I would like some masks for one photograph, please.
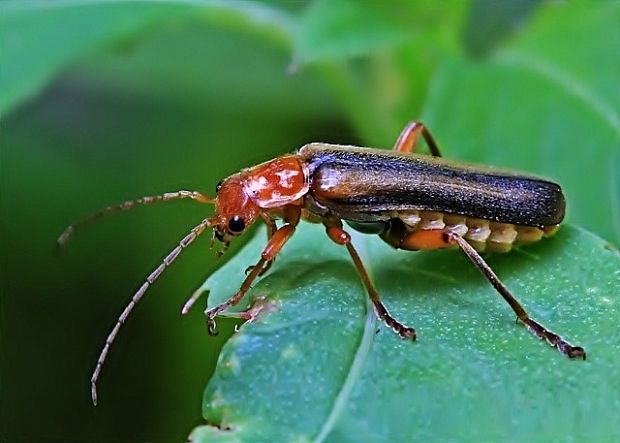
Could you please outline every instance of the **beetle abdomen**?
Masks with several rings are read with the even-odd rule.
[[[433,230],[440,229],[455,232],[464,238],[476,249],[480,252],[488,251],[495,252],[509,252],[514,244],[524,244],[536,242],[542,238],[553,234],[557,229],[557,225],[553,225],[543,228],[490,221],[483,219],[445,213],[412,210],[394,213],[383,236],[384,240],[396,247],[399,246],[389,239],[394,238],[402,239],[406,234],[422,230]]]

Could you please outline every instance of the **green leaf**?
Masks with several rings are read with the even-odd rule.
[[[319,0],[311,3],[303,15],[295,40],[294,59],[293,64],[301,64],[323,59],[343,59],[368,53],[403,42],[408,35],[408,31],[405,23],[396,21],[385,4],[369,2],[357,2],[350,0]]]
[[[418,342],[403,341],[377,321],[361,283],[343,248],[330,243],[320,226],[303,224],[276,262],[269,274],[256,284],[242,308],[250,304],[264,308],[253,322],[244,324],[223,348],[215,374],[206,389],[203,408],[208,425],[194,429],[193,441],[340,441],[611,441],[620,439],[618,416],[620,408],[620,254],[599,238],[579,228],[564,226],[556,236],[509,254],[492,255],[487,261],[530,312],[532,316],[588,351],[588,361],[572,361],[537,340],[514,320],[514,314],[459,250],[416,253],[394,250],[373,236],[354,236],[354,241],[384,300],[395,317],[418,329]],[[254,263],[265,240],[262,231],[237,256],[209,278],[202,289],[210,290],[209,307],[222,301],[237,290],[246,267]]]
[[[79,0],[67,2],[54,2],[43,0],[8,0],[0,3],[0,67],[0,107],[5,114],[15,106],[34,95],[57,75],[62,69],[92,53],[134,41],[157,27],[191,17],[210,19],[230,27],[266,26],[276,38],[288,41],[292,33],[290,20],[287,14],[267,5],[249,2],[228,2],[215,0],[140,1],[113,1]]]
[[[72,61],[91,52],[144,31],[149,26],[158,21],[169,19],[173,14],[187,10],[176,6],[162,4],[145,7],[141,5],[128,3],[104,4],[75,3],[71,6],[49,2],[28,2],[6,1],[1,6],[0,24],[2,47],[0,54],[0,85],[0,101],[4,113],[23,99],[33,95],[39,88],[50,80],[58,71]]]
[[[463,43],[468,54],[475,58],[481,58],[487,55],[501,42],[518,31],[529,16],[540,3],[532,0],[506,0],[499,2],[495,0],[473,0],[471,6],[465,28],[463,32]]]
[[[617,86],[620,75],[620,64],[616,55],[620,53],[620,7],[618,3],[598,3],[597,7],[575,4],[560,6],[547,4],[537,9],[537,14],[519,36],[502,50],[482,63],[476,63],[457,57],[446,57],[433,80],[423,119],[438,138],[446,156],[521,169],[546,175],[561,183],[567,194],[569,220],[592,230],[618,245],[620,241],[620,207],[618,161],[620,153],[620,90]]]

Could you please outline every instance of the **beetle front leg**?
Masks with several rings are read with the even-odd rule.
[[[333,223],[325,224],[327,234],[331,240],[340,245],[344,245],[349,253],[371,300],[374,306],[375,312],[378,318],[403,338],[414,340],[416,339],[416,333],[415,329],[408,327],[392,317],[380,298],[379,294],[372,283],[360,257],[356,250],[352,245],[350,235],[342,228],[342,224],[339,220],[337,223]]]
[[[264,213],[263,212],[260,216],[263,221],[267,227],[267,240],[269,241],[274,234],[275,234],[278,229],[276,223],[276,222],[273,218],[268,215]]]
[[[205,311],[208,329],[210,335],[216,335],[216,330],[215,317],[228,308],[235,305],[241,301],[251,286],[255,279],[263,273],[268,263],[273,260],[280,251],[284,245],[291,237],[294,233],[296,228],[295,225],[287,224],[278,229],[271,237],[262,252],[260,260],[253,266],[243,282],[239,290],[228,300],[212,308]]]
[[[432,156],[441,157],[440,151],[436,142],[430,132],[424,124],[420,122],[413,121],[408,123],[402,131],[394,146],[394,151],[402,153],[410,153],[415,151],[415,147],[419,136],[422,135],[426,142],[431,152]]]
[[[261,218],[262,218],[267,227],[267,240],[269,241],[272,237],[278,230],[275,220],[266,214],[261,214]],[[264,275],[270,269],[274,262],[275,258],[265,263],[261,272],[257,275],[260,277]],[[254,268],[254,264],[246,269],[246,275]]]

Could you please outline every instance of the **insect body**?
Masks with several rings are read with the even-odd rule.
[[[300,153],[308,162],[313,186],[309,198],[314,205],[313,212],[327,216],[334,215],[346,220],[349,225],[363,232],[380,234],[384,240],[396,248],[409,249],[427,249],[421,245],[414,247],[412,231],[445,229],[463,236],[479,251],[487,249],[504,252],[510,249],[513,242],[530,242],[541,238],[545,230],[554,229],[564,218],[565,201],[560,187],[554,183],[505,171],[454,163],[440,158],[411,154],[405,156],[381,150],[320,144],[311,144],[301,148]]]
[[[370,279],[343,223],[363,233],[376,234],[393,247],[408,250],[425,250],[452,247],[459,247],[507,302],[521,322],[535,335],[571,358],[586,358],[585,349],[572,344],[532,319],[478,253],[487,250],[506,252],[516,243],[531,243],[555,232],[564,217],[565,201],[560,186],[539,178],[496,169],[451,162],[441,158],[437,145],[424,124],[412,122],[402,131],[393,151],[315,143],[305,145],[295,154],[285,155],[237,173],[221,181],[217,187],[215,200],[198,192],[182,191],[131,201],[107,208],[66,229],[57,241],[62,245],[71,237],[77,227],[96,218],[151,202],[186,198],[215,205],[214,215],[195,227],[147,278],[121,314],[105,342],[91,379],[92,397],[96,404],[96,383],[110,347],[122,325],[148,288],[190,243],[208,228],[213,228],[213,236],[227,248],[230,242],[260,218],[268,226],[268,240],[256,265],[250,268],[238,291],[223,303],[205,311],[209,333],[215,333],[215,317],[242,299],[256,279],[267,271],[282,248],[293,235],[300,219],[323,224],[329,239],[347,249],[380,319],[402,337],[415,340],[416,331],[391,316]],[[432,152],[432,157],[412,152],[421,134]],[[181,312],[186,313],[197,298],[192,296]],[[284,220],[280,227],[275,223],[278,218]]]

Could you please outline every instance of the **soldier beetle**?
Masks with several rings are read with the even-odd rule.
[[[110,348],[123,324],[147,290],[180,253],[208,228],[213,229],[213,237],[223,244],[222,254],[233,239],[241,235],[260,218],[267,226],[268,240],[257,263],[250,268],[238,291],[225,302],[205,311],[209,334],[215,334],[215,317],[242,299],[256,279],[267,271],[285,244],[294,234],[301,219],[324,225],[328,237],[336,244],[346,248],[373,304],[377,317],[402,338],[415,340],[416,332],[393,317],[383,303],[343,225],[343,220],[351,228],[366,234],[376,234],[394,248],[408,250],[427,250],[452,247],[460,248],[510,306],[521,323],[536,336],[570,358],[587,358],[584,348],[573,345],[532,318],[479,254],[484,251],[508,252],[514,244],[535,242],[554,233],[564,218],[565,198],[559,185],[537,177],[493,168],[466,164],[442,159],[435,139],[421,122],[411,122],[402,131],[392,151],[321,143],[308,143],[295,153],[281,156],[227,177],[217,185],[215,199],[195,191],[181,191],[143,198],[108,207],[66,228],[57,241],[60,246],[66,243],[78,228],[94,219],[154,202],[187,199],[215,206],[214,215],[202,221],[190,231],[147,278],[124,309],[106,340],[91,378],[92,403],[97,401],[96,384]],[[433,155],[415,154],[415,145],[421,135]],[[192,295],[181,311],[186,313],[197,298]],[[280,227],[275,220],[283,220]]]

